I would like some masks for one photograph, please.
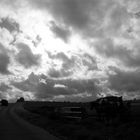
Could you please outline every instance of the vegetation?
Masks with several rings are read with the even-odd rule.
[[[127,119],[127,116],[125,116],[124,120],[119,120],[118,118],[114,119],[111,123],[108,123],[100,121],[96,118],[96,113],[92,116],[87,116],[89,117],[85,118],[79,122],[73,120],[69,120],[61,118],[59,114],[56,115],[52,114],[52,109],[53,111],[56,107],[71,106],[83,106],[88,107],[88,103],[73,103],[65,102],[61,103],[57,102],[26,102],[23,107],[31,113],[30,115],[20,115],[30,122],[41,127],[45,129],[54,135],[58,136],[62,139],[73,140],[133,140],[139,140],[140,138],[140,132],[139,134],[140,126],[140,102],[132,102],[131,114],[131,118]]]
[[[8,106],[8,101],[6,99],[2,99],[1,101],[1,105],[4,106]]]

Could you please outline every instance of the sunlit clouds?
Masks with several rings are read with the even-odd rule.
[[[1,0],[0,3],[0,98],[7,98],[12,101],[19,97],[23,96],[28,100],[57,100],[62,101],[66,100],[75,101],[84,101],[93,100],[100,96],[113,95],[123,96],[125,98],[139,98],[139,90],[140,55],[140,38],[139,40],[140,32],[140,2],[137,0],[132,1],[130,0],[73,0]]]

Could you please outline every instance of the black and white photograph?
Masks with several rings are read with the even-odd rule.
[[[140,140],[140,0],[0,0],[0,140]]]

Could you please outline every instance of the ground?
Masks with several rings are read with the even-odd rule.
[[[33,125],[18,115],[17,116],[18,112],[19,112],[25,115],[25,116],[29,116],[31,114],[25,110],[24,109],[22,105],[23,104],[10,104],[7,106],[0,106],[0,140],[32,140],[30,139],[39,140],[58,140],[58,138],[52,135],[48,132],[34,125]]]
[[[132,103],[131,112],[131,118],[128,119],[128,115],[127,117],[126,115],[123,121],[116,119],[115,118],[111,124],[107,124],[104,122],[99,121],[93,116],[89,116],[81,121],[80,122],[72,121],[68,121],[55,116],[56,117],[50,117],[48,113],[47,112],[47,107],[50,106],[73,106],[82,105],[86,106],[86,104],[79,103],[69,103],[63,102],[65,103],[47,102],[28,102],[24,103],[24,108],[30,112],[30,116],[24,113],[19,112],[18,114],[20,115],[26,120],[33,124],[43,128],[48,131],[52,134],[62,139],[71,140],[133,140],[139,140],[140,138],[140,132],[139,134],[140,126],[140,118],[139,120],[140,114],[140,102],[134,102]]]

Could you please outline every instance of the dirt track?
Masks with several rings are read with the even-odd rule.
[[[0,140],[60,140],[54,136],[53,136],[44,130],[40,128],[30,124],[24,120],[19,117],[16,113],[15,111],[18,110],[18,111],[22,110],[23,111],[22,105],[20,104],[11,104],[7,107],[4,107],[0,106]]]

